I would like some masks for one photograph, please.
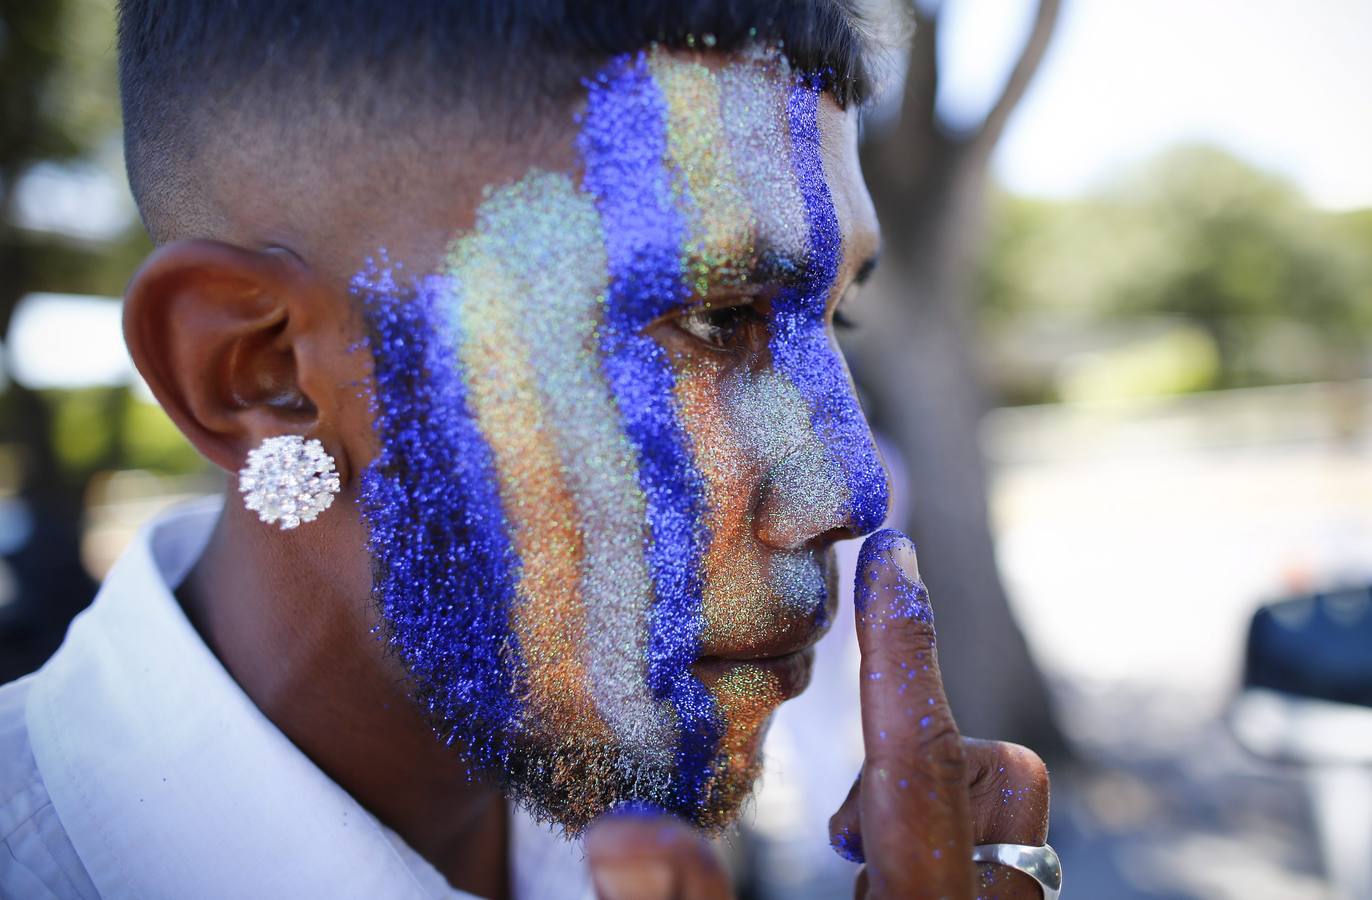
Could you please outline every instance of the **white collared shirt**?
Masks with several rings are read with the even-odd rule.
[[[111,571],[92,606],[75,620],[57,654],[36,674],[0,688],[0,898],[377,898],[464,898],[428,863],[311,762],[248,698],[196,633],[172,594],[207,543],[218,510],[218,500],[175,511],[144,529]],[[512,810],[512,877],[518,900],[580,900],[593,896],[580,849]]]

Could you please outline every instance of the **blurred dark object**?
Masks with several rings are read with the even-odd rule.
[[[79,519],[59,514],[49,507],[32,510],[21,501],[10,500],[0,508],[0,566],[4,567],[6,601],[0,608],[0,683],[5,683],[37,669],[59,645],[69,622],[93,597],[97,586],[74,553],[80,542],[74,537]]]
[[[847,354],[875,425],[895,442],[909,471],[912,511],[904,526],[919,548],[923,572],[936,603],[944,680],[952,707],[964,733],[1024,742],[1049,758],[1065,755],[1066,746],[1054,718],[1045,681],[1012,614],[998,571],[988,513],[987,473],[979,438],[980,423],[989,406],[974,348],[971,298],[976,260],[984,239],[990,157],[1046,54],[1060,13],[1060,0],[1039,0],[1027,38],[1001,91],[977,127],[962,130],[945,121],[936,108],[940,70],[939,28],[947,3],[915,2],[905,7],[915,27],[897,118],[869,123],[861,147],[863,167],[884,232],[885,257],[871,284],[876,297]]]
[[[1240,743],[1261,758],[1303,766],[1326,868],[1336,898],[1372,898],[1372,586],[1287,599],[1260,608],[1253,617],[1248,638],[1243,689],[1231,710],[1230,723]]]
[[[1245,688],[1265,688],[1290,694],[1336,702],[1372,707],[1372,586],[1351,591],[1295,598],[1264,606],[1253,617],[1248,638],[1244,682]]]

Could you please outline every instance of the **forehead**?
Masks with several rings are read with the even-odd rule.
[[[877,256],[881,241],[877,215],[861,169],[858,151],[858,110],[840,108],[830,95],[826,94],[820,98],[818,118],[824,169],[830,191],[843,232],[845,245],[845,266],[856,268]]]
[[[413,272],[443,268],[453,240],[477,230],[479,211],[492,193],[535,172],[564,173],[578,185],[586,175],[586,132],[593,127],[621,154],[657,141],[651,165],[665,171],[673,202],[685,200],[698,231],[696,244],[702,256],[716,256],[746,240],[751,229],[757,246],[794,251],[805,230],[792,159],[792,124],[786,102],[796,82],[780,56],[759,52],[743,55],[655,50],[642,55],[646,81],[613,83],[608,69],[596,75],[570,104],[490,125],[465,115],[451,119],[423,138],[424,152],[398,157],[381,147],[361,155],[356,178],[343,172],[339,182],[356,185],[355,189],[321,193],[335,208],[318,212],[298,234],[301,250],[346,280],[376,249],[379,235],[393,258],[406,260]],[[826,93],[816,103],[812,138],[819,146],[823,177],[842,231],[844,264],[861,265],[878,243],[876,220],[857,160],[857,111],[843,109]],[[616,115],[591,116],[596,95],[615,95]],[[625,183],[642,182],[641,173],[623,172]]]
[[[780,51],[758,48],[730,55],[652,49],[636,59],[617,61],[588,83],[589,97],[577,115],[579,164],[601,164],[611,177],[622,175],[632,181],[634,163],[660,163],[670,171],[664,184],[689,220],[700,273],[713,261],[738,257],[748,247],[777,258],[800,260],[806,252],[807,222],[818,194],[835,208],[847,255],[860,263],[877,249],[877,223],[857,159],[857,111],[842,109],[829,94],[816,92],[810,79],[793,73]]]

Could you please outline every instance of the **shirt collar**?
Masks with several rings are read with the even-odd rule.
[[[450,888],[437,871],[383,826],[299,751],[248,698],[201,640],[172,594],[205,546],[217,514],[218,500],[170,514],[143,531],[111,571],[92,606],[75,620],[63,644],[32,684],[26,717],[33,753],[56,811],[102,897],[246,897],[322,896],[344,898],[471,897]]]

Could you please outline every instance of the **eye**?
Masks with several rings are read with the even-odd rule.
[[[722,350],[734,349],[748,344],[753,336],[754,328],[763,324],[762,316],[751,305],[742,304],[731,306],[710,308],[702,307],[686,311],[677,317],[676,325],[690,336],[712,348]]]
[[[835,328],[842,330],[850,330],[856,328],[858,323],[851,314],[854,300],[858,292],[858,286],[855,282],[847,288],[834,308],[832,319]]]

